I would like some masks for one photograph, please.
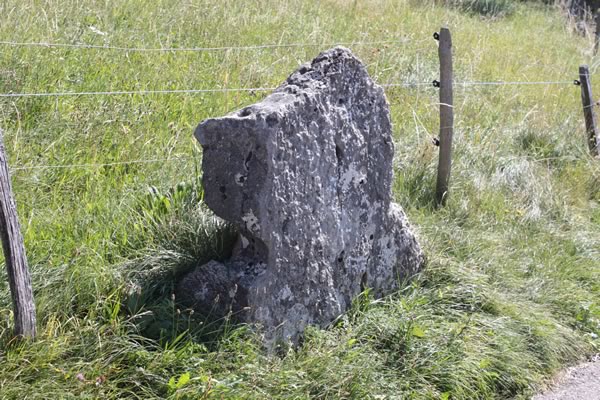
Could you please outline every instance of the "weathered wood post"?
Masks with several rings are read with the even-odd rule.
[[[440,115],[439,159],[436,189],[436,204],[440,206],[445,204],[448,194],[449,183],[451,168],[453,128],[453,76],[452,53],[452,42],[450,30],[446,28],[442,28],[439,33],[435,36],[439,41],[440,79],[439,83]]]
[[[588,146],[591,154],[595,157],[599,156],[598,143],[598,139],[597,122],[594,107],[589,70],[588,65],[582,65],[579,69],[579,83],[581,87],[581,92],[583,111],[585,120]]]
[[[28,269],[26,255],[17,215],[11,187],[8,165],[3,143],[2,131],[0,128],[0,233],[14,309],[14,319],[15,327],[14,332],[16,336],[34,338],[36,333],[36,314],[30,275]]]

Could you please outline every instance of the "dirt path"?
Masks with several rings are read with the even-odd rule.
[[[584,363],[566,370],[562,375],[558,377],[554,386],[546,392],[534,396],[531,400],[600,400],[600,355],[597,355],[593,361]]]

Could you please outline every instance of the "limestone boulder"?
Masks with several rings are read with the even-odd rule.
[[[194,133],[203,148],[202,168],[205,203],[220,217],[236,225],[240,232],[239,243],[231,260],[223,264],[214,261],[199,267],[179,283],[179,297],[200,312],[230,313],[236,320],[261,326],[267,345],[279,340],[295,342],[308,324],[325,326],[349,308],[354,297],[367,288],[378,297],[397,289],[400,280],[416,273],[422,265],[424,257],[402,208],[392,202],[392,161],[394,153],[389,107],[382,88],[372,81],[361,61],[346,48],[338,47],[323,53],[297,70],[277,89],[262,101],[225,116],[202,121]]]

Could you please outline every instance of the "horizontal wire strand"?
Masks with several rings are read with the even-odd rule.
[[[52,97],[75,96],[115,95],[138,95],[159,94],[208,93],[231,92],[245,92],[272,91],[276,89],[275,87],[256,87],[252,88],[226,88],[204,89],[185,89],[163,90],[101,91],[75,92],[18,93],[1,93],[0,98],[33,97]],[[493,81],[489,82],[477,81],[466,81],[462,82],[454,82],[453,84],[459,86],[478,86],[527,85],[574,85],[573,81],[534,81],[530,82],[526,81]],[[395,83],[381,84],[382,87],[403,87],[408,88],[422,86],[433,86],[432,82],[404,82],[402,83]]]
[[[165,90],[109,91],[70,92],[57,92],[35,93],[1,93],[0,97],[8,98],[15,97],[52,97],[75,96],[113,95],[137,95],[160,94],[204,93],[239,92],[274,91],[277,87],[256,87],[252,88],[227,88],[205,89],[183,89]],[[393,83],[379,85],[383,87],[405,87],[428,86],[432,83],[424,82],[407,82],[405,83]]]
[[[200,47],[181,47],[157,48],[135,47],[127,47],[83,44],[71,44],[38,42],[24,42],[0,41],[0,45],[19,47],[36,47],[59,48],[91,49],[104,50],[111,50],[131,52],[200,52],[215,51],[238,50],[251,50],[281,48],[316,47],[329,47],[338,45],[351,46],[366,46],[384,44],[401,43],[408,43],[413,41],[407,38],[400,38],[402,39],[375,41],[359,42],[348,42],[326,43],[322,44],[318,43],[299,43],[277,44],[267,44],[243,46]]]
[[[174,158],[159,159],[155,159],[135,160],[105,163],[74,164],[54,165],[41,165],[29,166],[11,167],[10,170],[13,171],[23,170],[44,169],[58,169],[81,168],[98,168],[106,166],[115,166],[119,165],[140,164],[152,163],[165,162],[184,161],[188,161],[192,158],[188,157],[172,157]]]
[[[232,88],[210,89],[185,89],[163,90],[154,90],[110,91],[69,92],[57,92],[35,93],[6,93],[0,94],[0,97],[52,97],[75,96],[115,95],[136,95],[159,94],[171,94],[194,93],[207,93],[230,92],[238,92],[269,91],[277,88],[257,87],[259,88]]]
[[[573,80],[569,81],[488,81],[490,82],[482,81],[474,81],[454,82],[453,85],[466,86],[491,86],[514,85],[571,85],[575,85]]]

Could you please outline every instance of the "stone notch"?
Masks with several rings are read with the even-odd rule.
[[[205,202],[218,216],[234,224],[240,230],[240,238],[231,260],[223,264],[214,261],[199,267],[180,281],[178,297],[201,313],[221,317],[229,312],[239,321],[262,326],[268,348],[277,340],[296,342],[308,323],[324,327],[349,308],[354,297],[368,287],[377,298],[396,289],[400,279],[409,277],[420,269],[424,257],[401,207],[391,202],[393,144],[389,107],[382,88],[371,80],[363,64],[346,48],[338,47],[322,53],[310,63],[302,66],[288,78],[286,82],[262,101],[220,118],[204,120],[194,134],[203,147],[203,181]]]

